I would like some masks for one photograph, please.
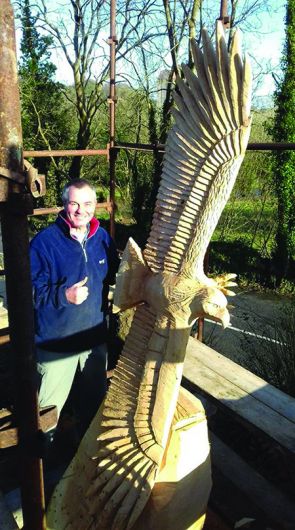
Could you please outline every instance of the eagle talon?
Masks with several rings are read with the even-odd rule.
[[[214,278],[214,280],[216,283],[217,288],[224,294],[227,296],[236,296],[236,293],[233,291],[228,289],[228,287],[236,287],[238,284],[236,282],[230,281],[238,276],[234,273],[229,273],[227,274],[220,275]]]

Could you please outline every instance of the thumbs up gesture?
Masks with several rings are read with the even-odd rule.
[[[69,303],[77,305],[83,304],[82,303],[87,299],[88,295],[88,288],[85,284],[87,283],[88,277],[85,277],[84,279],[76,283],[70,287],[66,289],[65,294],[66,297]]]

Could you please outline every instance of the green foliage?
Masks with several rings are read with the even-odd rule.
[[[246,245],[250,249],[257,250],[261,256],[270,258],[274,247],[274,237],[276,229],[276,203],[271,199],[267,199],[267,196],[258,196],[255,198],[249,199],[236,197],[228,202],[221,217],[220,221],[213,235],[213,241],[219,241],[228,242],[239,241]]]
[[[21,10],[22,37],[21,44],[21,52],[22,56],[21,63],[23,67],[28,68],[37,75],[44,73],[50,78],[54,73],[56,68],[53,64],[49,62],[50,54],[48,47],[52,44],[52,40],[50,36],[40,36],[35,27],[36,18],[31,15],[30,0],[24,0]]]
[[[237,198],[244,198],[256,200],[258,196],[261,197],[267,195],[269,199],[274,194],[273,185],[273,171],[270,153],[258,151],[247,151],[243,163],[241,167],[231,196],[231,200]],[[252,115],[252,122],[250,138],[249,142],[266,142],[271,141],[270,135],[268,134],[266,126],[272,115],[271,110],[253,110]]]
[[[144,224],[145,211],[147,210],[152,178],[152,155],[136,151],[120,150],[116,162],[116,200],[119,205],[121,217],[131,216],[136,222]],[[144,91],[124,86],[118,86],[117,93],[118,100],[116,110],[116,142],[149,143],[149,102]],[[109,168],[108,161],[103,157],[85,157],[81,170],[81,175],[93,181],[97,185],[101,195],[101,199],[105,200],[109,193]],[[108,135],[109,118],[107,105],[101,105],[100,111],[94,118],[92,124],[92,138],[89,147],[105,146],[109,140]]]
[[[61,149],[67,147],[71,134],[71,120],[65,120],[65,114],[67,110],[66,101],[63,94],[63,88],[61,84],[54,81],[55,66],[50,62],[50,47],[53,40],[48,36],[41,36],[35,28],[36,18],[31,15],[30,0],[24,0],[21,11],[22,36],[21,45],[22,56],[19,69],[22,112],[22,121],[24,149],[31,150],[38,150]],[[48,158],[35,158],[34,165],[38,171],[46,175],[47,192],[45,197],[36,201],[36,206],[53,206],[58,204],[61,190],[67,176],[67,161]],[[35,219],[31,221],[32,228],[38,228],[45,223]]]
[[[22,59],[20,67],[23,113],[24,145],[26,149],[66,149],[83,146],[76,144],[80,125],[77,117],[76,98],[76,87],[63,87],[54,81],[55,68],[50,61],[51,37],[40,35],[36,29],[36,18],[31,15],[29,0],[24,0],[22,10],[23,39],[22,44]],[[248,266],[260,259],[269,260],[275,246],[277,195],[273,185],[275,168],[269,154],[251,151],[247,152],[230,200],[222,216],[213,238],[216,244],[232,245],[236,248],[244,249],[249,255]],[[171,95],[168,89],[164,107],[157,106],[150,82],[146,61],[149,57],[142,55],[142,69],[138,66],[139,81],[134,89],[126,85],[117,85],[116,128],[116,142],[164,143],[170,124]],[[156,192],[162,167],[162,157],[155,153],[121,150],[116,161],[116,200],[120,209],[116,219],[126,221],[127,216],[129,224],[136,223],[143,242],[149,230]],[[109,118],[106,100],[109,87],[99,78],[99,84],[89,78],[84,88],[86,100],[97,91],[97,104],[99,108],[91,118],[88,148],[105,147],[108,141]],[[68,175],[71,159],[36,159],[34,164],[47,175],[47,192],[45,200],[39,200],[37,206],[59,204],[60,190]],[[78,168],[81,177],[89,178],[96,184],[100,202],[106,200],[109,194],[109,164],[105,157],[83,157],[83,164]],[[253,111],[253,123],[250,141],[269,141],[264,124],[270,117],[270,111]],[[35,227],[40,227],[40,220],[36,217]],[[292,174],[290,170],[288,179],[292,181]]]
[[[22,123],[25,149],[47,149],[51,146],[60,146],[65,145],[65,141],[68,137],[64,116],[61,108],[64,104],[61,84],[55,82],[53,78],[56,67],[49,61],[50,55],[49,48],[52,42],[50,37],[40,36],[35,27],[35,18],[31,17],[29,0],[25,0],[22,10],[21,22],[23,34],[21,44],[22,56],[19,71],[21,86],[22,114]],[[45,159],[38,162],[39,166],[48,167],[50,163]]]
[[[130,206],[131,214],[135,222],[139,224],[143,232],[147,235],[149,228],[153,205],[151,204],[150,197],[153,184],[153,157],[152,153],[145,153],[138,151],[127,151],[121,151],[117,159],[116,170],[117,180],[122,198],[125,202],[129,200]],[[117,109],[117,136],[119,142],[150,143],[151,122],[155,113],[155,107],[154,103],[147,95],[144,91],[125,88],[120,88]]]
[[[231,270],[247,276],[248,281],[258,281],[271,284],[271,272],[270,261],[275,245],[275,235],[277,227],[276,198],[274,191],[273,178],[272,158],[270,152],[247,151],[233,190],[230,199],[226,205],[212,239],[212,256],[210,260],[218,272],[224,272]],[[270,141],[265,125],[270,118],[271,111],[253,110],[250,142],[261,142]]]
[[[295,151],[275,152],[273,162],[278,208],[278,220],[276,238],[276,249],[274,255],[276,267],[278,284],[286,276],[291,257],[295,254]],[[295,142],[295,121],[294,117],[295,99],[295,0],[288,0],[287,4],[286,25],[286,38],[282,63],[283,76],[277,86],[275,94],[275,115],[271,129],[274,141],[281,142]]]

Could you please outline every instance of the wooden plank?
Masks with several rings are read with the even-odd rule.
[[[0,329],[7,328],[9,324],[8,319],[8,312],[6,308],[2,306],[0,306]]]
[[[215,369],[214,361],[217,359],[216,364],[218,365],[220,355],[206,347],[205,351],[210,355],[210,362],[205,363],[203,355],[200,355],[201,348],[199,342],[196,349],[194,342],[189,341],[189,347],[188,356],[189,362],[185,361],[184,372],[184,376],[191,382],[208,395],[213,396],[215,402],[220,403],[225,406],[248,422],[267,434],[288,450],[289,454],[295,456],[295,435],[294,422],[289,420],[264,402],[257,398],[257,394],[252,383],[252,394],[242,388],[242,384],[234,384],[228,377],[232,378],[232,372],[237,368],[238,372],[240,367],[231,361],[228,366],[226,378],[221,372],[220,367]],[[224,372],[227,364],[228,358],[221,359],[223,370]],[[249,372],[247,375],[249,381],[252,374]],[[271,386],[265,382],[264,386]],[[243,369],[243,374],[248,371]]]
[[[7,327],[5,328],[0,328],[0,346],[2,346],[10,344],[9,328]],[[2,348],[0,352],[1,354],[2,352]]]
[[[236,488],[244,494],[245,498],[245,508],[249,511],[252,503],[258,509],[260,513],[265,515],[265,518],[271,522],[274,528],[287,529],[295,528],[295,504],[279,490],[252,468],[232,450],[227,446],[216,436],[210,432],[211,446],[211,454],[213,466],[218,468],[227,479],[236,486]],[[228,501],[232,503],[232,497]],[[247,510],[244,514],[247,515]]]
[[[6,448],[14,446],[18,444],[18,432],[17,427],[13,425],[13,419],[11,413],[2,409],[0,417],[0,449]],[[45,432],[57,424],[57,409],[54,405],[49,407],[46,407],[40,410],[40,427],[43,432]]]
[[[11,411],[7,409],[4,408],[0,410],[0,429],[2,429],[9,426],[11,422]]]
[[[236,523],[246,517],[248,517],[254,520],[256,524],[255,529],[264,530],[271,528],[274,530],[272,524],[271,526],[268,520],[266,525],[265,516],[250,500],[243,491],[239,490],[237,486],[226,477],[217,467],[212,465],[212,476],[213,486],[209,502],[209,507],[228,523],[231,529],[235,528]]]
[[[189,368],[191,362],[196,358],[206,366],[212,370],[249,394],[254,394],[256,399],[266,404],[266,405],[295,423],[295,399],[271,385],[264,380],[211,348],[191,337],[190,337],[187,348],[185,367]]]
[[[266,433],[287,449],[294,455],[295,453],[295,441],[294,424],[285,418],[238,387],[234,385],[206,367],[196,359],[194,370],[184,374],[190,381],[193,381],[196,386],[207,394],[213,396],[216,400],[247,421]]]

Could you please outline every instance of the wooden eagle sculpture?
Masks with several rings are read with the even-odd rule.
[[[239,35],[236,31],[228,54],[222,24],[217,22],[215,51],[206,31],[202,32],[202,51],[193,40],[192,45],[195,73],[183,65],[184,79],[178,79],[174,97],[177,108],[172,110],[175,121],[167,140],[162,175],[153,217],[151,232],[143,253],[131,239],[126,246],[118,275],[114,303],[121,309],[137,306],[132,325],[116,368],[105,401],[86,434],[76,456],[55,491],[48,512],[48,528],[62,530],[127,529],[132,528],[148,499],[161,465],[177,403],[186,348],[192,325],[197,318],[206,316],[221,322],[225,328],[229,322],[226,295],[235,294],[227,289],[233,285],[233,273],[213,279],[206,276],[203,269],[204,256],[211,237],[232,189],[245,153],[250,131],[251,72],[249,62],[241,56]]]

